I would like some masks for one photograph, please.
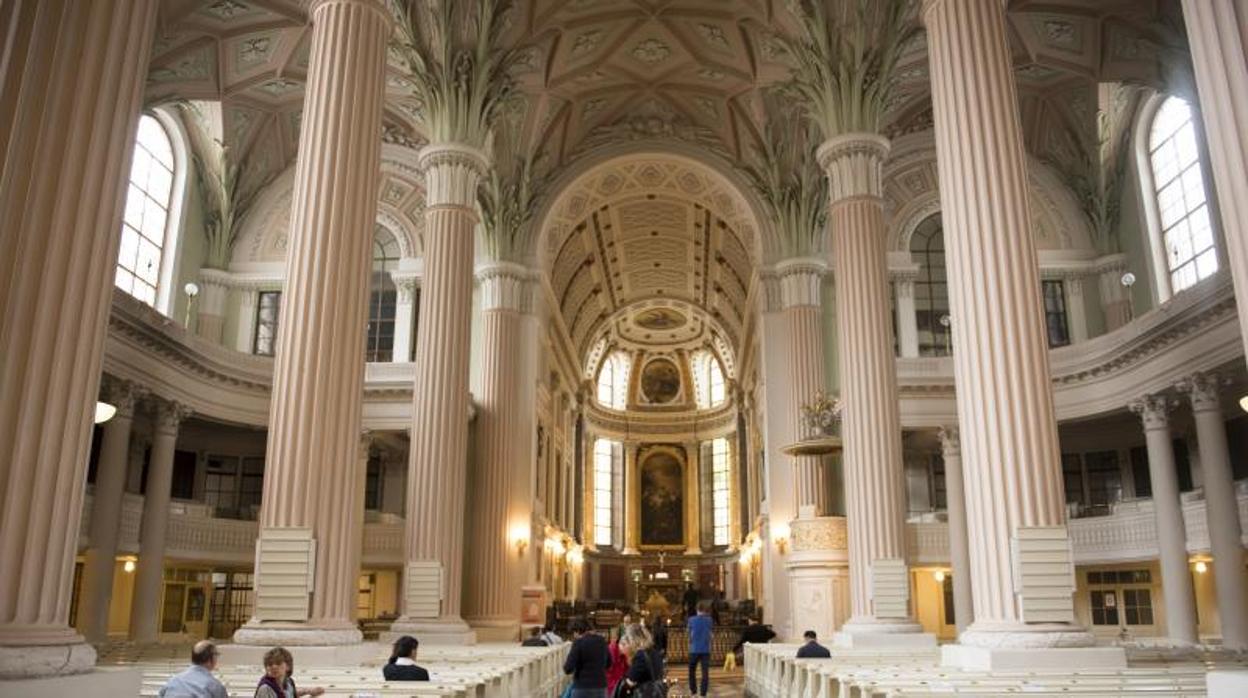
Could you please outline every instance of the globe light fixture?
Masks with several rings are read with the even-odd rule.
[[[1208,571],[1208,567],[1206,562],[1202,560],[1196,562],[1194,568],[1196,572],[1200,574],[1204,574]]]
[[[944,570],[936,570],[934,574],[934,578],[937,583],[943,583],[946,578],[946,574]]]
[[[1238,403],[1242,410],[1248,413],[1248,394],[1239,399]]]
[[[114,405],[101,401],[97,401],[94,413],[94,424],[101,424],[111,419],[116,413],[117,409]]]
[[[136,570],[136,565],[135,561],[131,559],[126,559],[123,565],[123,570],[127,573],[132,573]]]
[[[191,281],[186,283],[184,287],[184,291],[188,298],[184,321],[184,325],[189,331],[192,307],[196,298],[200,291],[199,287],[195,282]]]

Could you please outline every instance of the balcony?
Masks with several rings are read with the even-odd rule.
[[[253,564],[259,526],[257,522],[213,516],[212,507],[200,502],[176,499],[171,502],[166,541],[166,559],[201,562],[232,566],[247,567]],[[402,564],[404,519],[370,510],[366,515],[364,534],[363,565],[398,566]],[[144,497],[128,493],[124,495],[119,534],[118,554],[137,554],[139,550],[139,532]],[[89,491],[85,500],[80,529],[79,548],[84,550],[90,543],[89,526],[93,495]]]
[[[1136,499],[1120,502],[1108,507],[1105,515],[1072,519],[1068,522],[1076,564],[1128,562],[1158,558],[1159,554],[1153,501],[1149,499]],[[909,561],[913,564],[949,564],[947,523],[938,520],[938,516],[926,516],[907,525],[907,545]],[[1184,494],[1182,504],[1188,553],[1209,552],[1209,541],[1203,493],[1198,490]],[[1241,526],[1248,531],[1248,480],[1236,483]],[[1248,535],[1243,540],[1248,545]]]

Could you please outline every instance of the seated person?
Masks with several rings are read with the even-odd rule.
[[[564,642],[563,638],[554,631],[554,624],[548,623],[541,629],[541,638],[550,646],[556,646],[561,644]]]
[[[213,642],[202,640],[194,645],[191,655],[191,666],[184,671],[171,677],[158,693],[159,698],[228,698],[227,688],[211,673],[216,669],[219,652]]]
[[[541,626],[533,626],[529,632],[529,636],[521,642],[521,646],[538,647],[545,647],[549,644],[544,638]]]
[[[427,670],[417,665],[415,661],[419,642],[412,636],[402,636],[394,643],[391,656],[387,664],[383,668],[383,677],[389,681],[431,681]]]
[[[761,621],[756,621],[747,626],[743,631],[741,638],[737,644],[732,648],[734,652],[740,651],[745,643],[762,644],[768,643],[776,637],[776,633],[767,625],[762,624]]]
[[[293,655],[283,647],[276,647],[265,653],[263,660],[265,673],[260,680],[255,693],[255,698],[294,698],[302,696],[319,696],[324,694],[324,688],[316,687],[309,689],[298,689],[292,677],[293,673]]]
[[[829,650],[817,642],[817,634],[812,630],[806,630],[803,635],[806,642],[797,651],[796,658],[831,658],[831,654]]]

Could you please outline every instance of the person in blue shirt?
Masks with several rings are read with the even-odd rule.
[[[831,654],[829,650],[817,642],[817,634],[812,630],[806,630],[804,634],[805,643],[797,651],[796,658],[831,658]]]
[[[713,621],[708,603],[704,601],[697,605],[697,614],[687,619],[687,624],[689,639],[689,678],[690,692],[694,695],[707,696],[709,689],[709,669]],[[702,677],[699,692],[696,680],[697,676],[697,668],[700,663],[702,671]]]
[[[157,694],[161,698],[228,698],[227,688],[212,674],[216,667],[219,653],[214,643],[203,639],[194,645],[191,656],[192,665],[186,670],[170,678]]]

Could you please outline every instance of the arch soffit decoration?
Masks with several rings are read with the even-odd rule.
[[[423,256],[424,187],[421,175],[415,165],[415,153],[409,149],[388,144],[383,146],[376,222],[394,235],[399,244],[402,258],[416,258]],[[246,218],[233,253],[232,264],[248,264],[285,261],[294,190],[294,168],[292,164],[259,195],[251,212]]]
[[[896,139],[892,155],[885,165],[884,179],[885,205],[889,214],[888,237],[890,250],[908,252],[913,233],[924,220],[941,210],[934,132],[926,131]],[[1038,249],[1075,251],[1092,255],[1096,254],[1086,217],[1072,192],[1053,169],[1028,155],[1028,188],[1033,229]]]

